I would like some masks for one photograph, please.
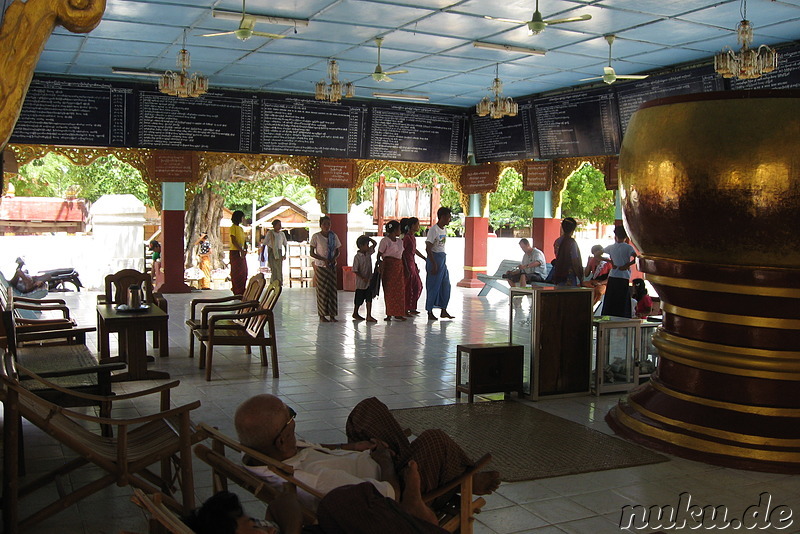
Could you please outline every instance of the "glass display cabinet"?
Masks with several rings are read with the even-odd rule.
[[[590,392],[590,372],[592,356],[592,290],[586,288],[536,287],[530,288],[511,288],[509,302],[510,311],[509,342],[524,346],[523,371],[523,387],[525,395],[534,400],[543,397],[574,395],[584,395]]]
[[[656,369],[658,356],[656,349],[652,343],[652,336],[660,323],[631,318],[603,316],[594,318],[593,322],[595,327],[592,376],[593,392],[597,395],[604,393],[629,391],[652,373]]]

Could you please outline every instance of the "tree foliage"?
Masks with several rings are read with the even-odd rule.
[[[111,155],[100,157],[91,164],[86,166],[75,165],[65,157],[54,153],[49,153],[43,157],[20,167],[19,174],[10,180],[18,196],[64,197],[70,187],[77,196],[93,202],[105,194],[131,194],[147,205],[153,205],[139,171]]]
[[[220,192],[225,198],[225,207],[232,210],[241,210],[252,217],[252,201],[256,200],[257,205],[261,207],[274,198],[283,196],[301,205],[315,199],[315,191],[307,176],[291,172],[284,172],[270,176],[261,175],[254,180],[246,181],[224,182],[220,185]]]
[[[490,219],[490,224],[495,228],[506,226],[513,227],[519,227],[530,226],[533,215],[533,192],[522,190],[522,176],[513,169],[508,168],[501,174],[498,184],[497,190],[489,195]]]
[[[613,224],[615,212],[614,193],[606,189],[604,181],[604,174],[600,171],[587,163],[570,176],[562,193],[561,211],[563,216],[569,216],[591,222],[599,222],[605,224]]]
[[[440,194],[440,202],[441,206],[449,207],[454,214],[463,213],[463,208],[460,203],[460,198],[458,193],[448,180],[432,170],[425,170],[418,175],[413,177],[408,177],[404,176],[398,171],[391,167],[388,167],[367,177],[360,188],[356,191],[356,202],[360,204],[365,201],[372,201],[374,184],[378,182],[381,174],[386,176],[387,181],[397,181],[401,183],[418,183],[430,190],[435,182],[441,185]]]

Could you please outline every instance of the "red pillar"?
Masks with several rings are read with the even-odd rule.
[[[542,250],[545,255],[547,262],[551,262],[555,257],[553,246],[554,241],[560,236],[560,228],[561,220],[550,218],[534,218],[532,221],[532,232],[533,246]]]
[[[184,211],[163,209],[161,217],[162,237],[162,254],[161,263],[163,271],[163,277],[160,273],[156,273],[156,281],[157,291],[164,293],[189,293],[192,289],[184,283]]]
[[[337,260],[337,289],[343,289],[343,274],[342,267],[349,264],[349,258],[347,244],[348,220],[347,214],[337,214],[331,213],[329,216],[331,220],[331,229],[339,238],[341,242],[341,246],[339,256]]]
[[[477,274],[486,274],[487,262],[488,218],[478,217],[466,217],[465,222],[465,246],[464,269],[464,279],[457,283],[457,287],[478,288],[483,287],[485,284],[477,279]]]

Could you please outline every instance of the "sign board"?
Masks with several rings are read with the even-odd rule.
[[[527,162],[524,169],[524,175],[523,190],[530,191],[548,191],[552,188],[553,166],[552,161],[541,161],[537,162]]]
[[[496,190],[499,177],[499,170],[497,165],[492,163],[463,167],[461,175],[461,186],[463,194],[475,194],[492,192]]]
[[[190,180],[195,177],[198,167],[197,157],[195,153],[186,151],[154,151],[151,166],[151,176],[155,179],[162,182],[185,182]]]
[[[321,158],[319,162],[319,178],[318,187],[343,188],[351,188],[354,184],[356,172],[355,164],[354,160],[325,158]]]
[[[605,177],[604,176],[605,185],[607,190],[616,190],[619,184],[618,173],[618,167],[619,161],[618,157],[609,157],[606,163],[604,171]]]

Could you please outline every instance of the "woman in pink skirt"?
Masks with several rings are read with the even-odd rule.
[[[401,231],[404,235],[403,240],[404,247],[403,256],[403,260],[405,276],[405,309],[407,317],[419,314],[417,309],[417,304],[422,292],[422,283],[418,267],[415,261],[415,256],[419,256],[424,262],[427,258],[423,254],[419,252],[416,246],[416,239],[415,235],[419,230],[420,225],[417,217],[405,218],[401,220]]]

